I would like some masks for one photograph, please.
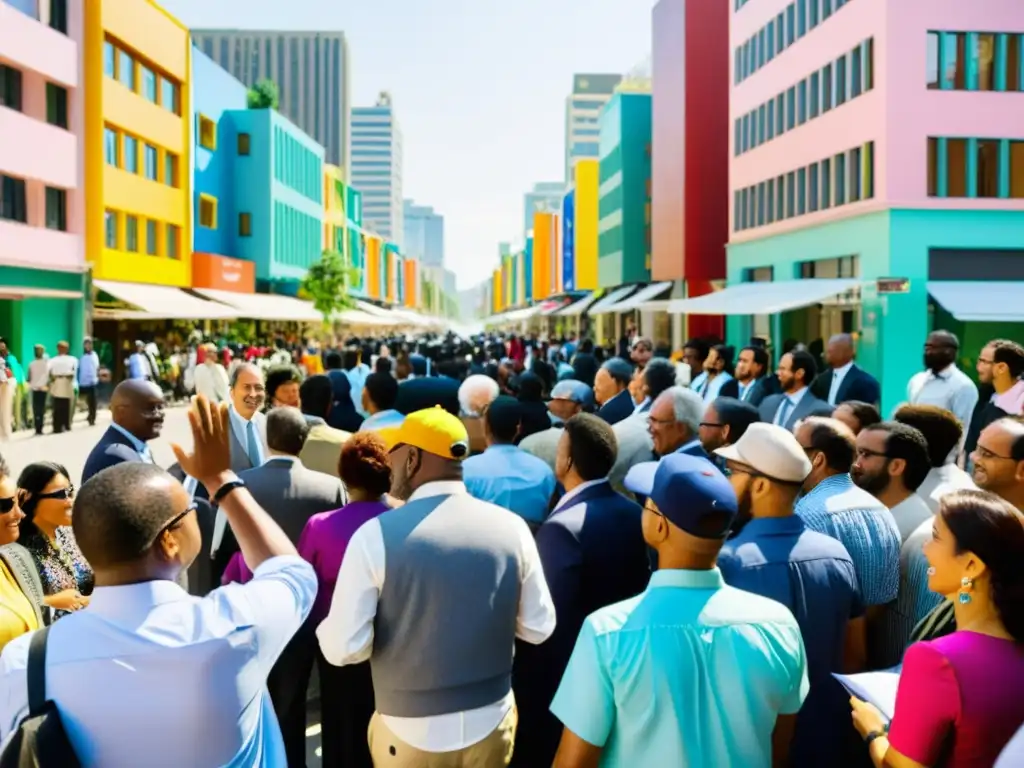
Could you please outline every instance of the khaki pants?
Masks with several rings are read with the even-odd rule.
[[[509,765],[512,757],[518,718],[517,708],[513,706],[507,715],[492,733],[482,740],[461,750],[439,753],[434,753],[422,751],[403,742],[389,729],[378,712],[373,713],[368,730],[369,747],[375,768],[502,768]]]

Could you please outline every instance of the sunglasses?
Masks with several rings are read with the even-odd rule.
[[[75,494],[75,489],[73,485],[48,493],[42,494],[38,494],[35,498],[39,500],[45,500],[49,499],[56,500],[65,500],[72,499]]]
[[[4,514],[13,510],[16,505],[17,501],[16,497],[9,497],[5,498],[0,498],[0,514]]]
[[[180,513],[175,516],[159,530],[150,543],[150,545],[159,540],[163,533],[175,529],[183,519],[193,512],[197,510],[198,504],[194,501]]]

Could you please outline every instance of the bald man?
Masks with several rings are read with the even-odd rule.
[[[850,401],[859,401],[877,405],[880,401],[880,386],[877,380],[854,363],[855,351],[853,336],[844,333],[831,336],[825,350],[826,369],[815,378],[811,386],[811,391],[815,396],[833,406]]]
[[[164,421],[165,401],[162,390],[155,383],[140,379],[130,379],[121,383],[115,388],[111,401],[112,423],[88,456],[83,471],[82,484],[104,469],[125,462],[155,463],[147,443],[160,435]]]

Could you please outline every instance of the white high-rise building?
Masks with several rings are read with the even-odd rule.
[[[599,120],[600,112],[610,99],[623,78],[621,74],[575,74],[573,80],[573,90],[566,100],[565,176],[567,184],[571,185],[574,181],[574,167],[577,160],[587,158],[594,159],[599,157]]]
[[[535,184],[532,190],[524,195],[524,223],[523,240],[527,238],[532,230],[535,213],[561,212],[563,200],[566,190],[566,185],[562,182],[541,182]]]
[[[431,206],[416,205],[412,200],[405,200],[403,209],[404,225],[404,253],[412,258],[418,259],[423,266],[440,267],[444,265],[444,217],[436,212]]]
[[[350,175],[351,185],[362,193],[363,224],[387,240],[402,247],[404,238],[403,173],[402,137],[389,93],[382,91],[375,106],[352,108],[352,141]]]
[[[340,166],[347,174],[350,157],[350,106],[351,82],[347,41],[343,32],[264,31],[260,30],[194,29],[191,33],[196,46],[249,88],[261,79],[271,79],[277,86],[280,98],[279,111],[325,148],[327,162]]]

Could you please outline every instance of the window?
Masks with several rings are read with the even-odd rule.
[[[936,31],[927,33],[926,56],[926,83],[928,89],[937,89],[940,87],[939,78],[939,35]]]
[[[120,82],[132,91],[136,91],[135,60],[123,50],[118,51],[119,69],[119,78]]]
[[[793,217],[795,213],[795,176],[794,172],[790,172],[785,176],[786,202],[785,216],[787,219]]]
[[[942,46],[943,61],[942,88],[947,89],[962,90],[966,88],[966,35],[961,33],[957,34],[949,33],[943,35]]]
[[[766,222],[769,224],[773,223],[775,219],[775,209],[774,205],[775,189],[775,184],[774,179],[769,179],[766,184],[766,205],[767,209],[766,216]]]
[[[874,142],[868,142],[864,147],[863,170],[862,198],[866,200],[874,198]]]
[[[1024,199],[1024,141],[1011,141],[1009,155],[1010,197],[1017,199]]]
[[[738,156],[742,151],[742,123],[741,119],[736,119],[734,122],[734,154]]]
[[[155,256],[158,255],[158,245],[157,222],[151,219],[146,219],[146,254]]]
[[[946,139],[947,190],[946,197],[967,197],[967,158],[966,139]]]
[[[795,127],[796,121],[796,105],[795,86],[788,89],[786,96],[787,107],[786,118],[786,131],[791,130]]]
[[[166,185],[173,187],[178,187],[177,170],[177,156],[169,152],[165,154],[164,171],[164,176],[163,180]]]
[[[199,221],[200,226],[209,229],[217,229],[217,199],[204,194],[200,194]]]
[[[47,111],[47,122],[58,127],[68,129],[68,96],[66,88],[51,83],[46,83]]]
[[[797,8],[797,37],[799,38],[805,36],[807,29],[807,4],[808,0],[797,0],[796,6]],[[812,4],[815,0],[811,0]]]
[[[834,157],[835,187],[835,204],[837,207],[846,204],[846,179],[845,154],[839,154]]]
[[[144,173],[146,178],[152,181],[158,181],[158,153],[156,147],[146,144],[144,147]]]
[[[848,154],[849,201],[852,203],[861,200],[861,150],[859,147],[851,150]]]
[[[802,80],[797,87],[797,124],[801,125],[805,123],[807,119],[807,80]]]
[[[832,0],[821,0],[822,4],[822,12],[821,16],[823,22],[829,18],[832,14],[833,4]]]
[[[766,107],[767,139],[770,140],[775,137],[775,99],[768,101]]]
[[[774,20],[770,20],[766,26],[766,30],[767,60],[770,61],[774,58],[776,51],[776,44],[775,25]]]
[[[50,0],[50,13],[49,26],[59,32],[67,35],[68,27],[68,23],[67,0]]]
[[[758,145],[764,144],[766,140],[766,107],[763,103],[758,109],[758,130],[757,141]]]
[[[109,41],[104,41],[103,48],[103,55],[104,75],[112,78],[116,76],[116,50],[113,44]]]
[[[838,59],[835,63],[835,106],[838,107],[846,102],[847,94],[847,60],[845,56]]]
[[[818,211],[819,205],[819,165],[816,162],[809,167],[809,175],[808,190],[809,194],[808,207],[808,211],[811,213]]]
[[[110,166],[119,167],[118,150],[118,133],[109,127],[104,127],[104,148],[105,162]]]
[[[22,73],[18,70],[0,63],[0,105],[18,111],[22,111]]]
[[[209,118],[199,114],[199,142],[201,146],[212,151],[216,149],[216,123]]]
[[[251,237],[251,213],[239,213],[239,235],[243,237]]]
[[[781,221],[785,219],[784,205],[785,195],[784,176],[779,175],[775,180],[776,194],[776,221]]]
[[[832,182],[831,175],[831,159],[826,159],[821,162],[821,207],[823,210],[831,207],[831,186]]]
[[[974,50],[975,66],[977,73],[977,89],[983,91],[992,91],[995,87],[993,61],[995,53],[995,34],[976,34],[974,42]]]
[[[746,152],[749,148],[748,138],[749,134],[749,115],[744,115],[741,119],[741,151]]]
[[[874,58],[873,60],[874,49],[873,38],[869,38],[865,43],[864,66],[863,89],[865,93],[873,89],[874,67]]]
[[[851,52],[851,62],[850,66],[851,70],[850,99],[855,98],[862,93],[862,68],[863,64],[861,47],[859,46]]]
[[[67,231],[67,203],[65,190],[47,186],[45,192],[45,227],[52,230]]]
[[[822,82],[823,86],[822,97],[822,113],[828,112],[832,107],[832,64],[825,66],[822,71]]]
[[[739,229],[742,230],[746,228],[747,198],[746,190],[744,189],[739,192],[740,207],[739,205]]]
[[[0,179],[0,219],[25,223],[27,222],[26,183],[23,179],[2,175]]]
[[[251,141],[250,134],[246,133],[239,133],[237,139],[237,153],[241,156],[249,156],[251,149]]]
[[[178,93],[179,93],[177,84],[164,78],[161,82],[161,105],[169,111],[175,114],[179,113]]]
[[[126,215],[126,250],[130,252],[138,253],[138,220],[136,216],[132,215]]]
[[[795,11],[795,6],[791,3],[786,9],[786,29],[788,45],[792,45],[796,38]]]
[[[781,135],[785,130],[785,93],[780,93],[776,98],[776,135]]]
[[[171,224],[166,224],[166,254],[168,258],[177,259],[179,256],[180,229],[175,225]]]
[[[819,0],[809,0],[809,28],[812,29],[818,25],[819,21]]]
[[[1023,90],[1021,80],[1021,35],[1015,34],[1007,34],[1006,51],[1006,65],[1007,69],[1006,78],[1006,91],[1018,91]]]
[[[815,72],[810,75],[809,90],[809,119],[814,119],[819,115],[820,107],[820,88],[821,78],[819,72]]]
[[[927,195],[933,197],[938,196],[938,139],[930,137],[927,140]]]
[[[780,12],[777,16],[775,21],[776,29],[776,47],[777,53],[781,53],[788,45],[785,34],[784,19],[784,12]]]
[[[806,188],[807,184],[806,169],[802,168],[797,171],[797,215],[804,215],[806,212]]]
[[[157,103],[157,76],[150,68],[144,65],[140,64],[140,70],[142,74],[142,94],[146,99],[155,104]]]
[[[998,182],[999,172],[999,140],[979,139],[977,143],[976,164],[976,174],[977,196],[981,197],[994,198],[999,196]]]
[[[105,247],[115,250],[119,248],[118,236],[119,220],[119,215],[116,211],[105,210]]]
[[[134,137],[126,134],[124,137],[124,170],[134,174],[138,174],[138,140]]]
[[[741,230],[741,200],[742,194],[740,190],[734,190],[733,213],[734,218],[733,225],[733,229],[737,232]]]

